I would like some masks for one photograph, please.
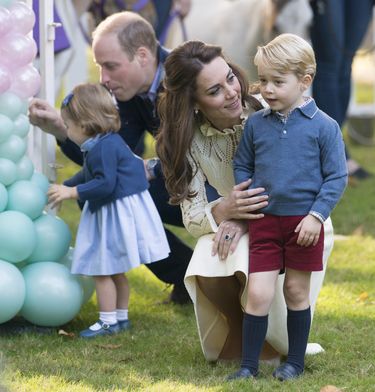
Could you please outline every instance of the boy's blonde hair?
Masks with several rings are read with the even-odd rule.
[[[258,49],[254,59],[254,63],[257,67],[261,65],[272,68],[281,73],[287,73],[291,72],[300,77],[305,75],[309,75],[314,78],[316,71],[316,63],[314,51],[309,43],[299,36],[292,34],[281,34],[264,46],[258,46]]]
[[[101,133],[116,132],[120,129],[120,117],[114,100],[107,88],[99,83],[85,83],[75,87],[72,92],[64,100],[61,107],[62,114],[70,119],[73,123],[78,124],[84,128],[85,132],[88,136],[94,136]]]

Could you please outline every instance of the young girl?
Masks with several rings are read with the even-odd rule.
[[[285,270],[284,295],[287,307],[288,355],[286,362],[274,371],[274,377],[282,381],[292,379],[301,375],[304,369],[304,358],[310,329],[311,319],[309,296],[311,271],[322,271],[323,239],[322,223],[327,219],[343,193],[347,182],[347,172],[342,135],[337,122],[318,109],[313,99],[303,95],[314,79],[316,65],[313,49],[304,39],[292,34],[282,34],[263,47],[259,47],[254,62],[258,69],[260,93],[269,107],[256,113],[248,119],[234,161],[234,175],[237,184],[252,178],[251,187],[264,187],[269,197],[269,205],[261,210],[265,217],[249,222],[250,252],[248,292],[243,324],[242,364],[239,371],[231,375],[228,379],[249,378],[257,376],[259,355],[267,331],[268,315],[274,295],[276,281],[280,270]]]
[[[121,125],[117,109],[111,95],[105,87],[99,84],[83,84],[76,87],[64,100],[61,107],[61,114],[67,128],[68,137],[79,145],[84,154],[84,164],[82,170],[61,185],[52,185],[48,191],[49,201],[53,208],[65,199],[77,199],[83,206],[76,242],[71,273],[94,276],[99,309],[99,321],[80,333],[80,337],[87,338],[116,333],[131,327],[128,318],[129,284],[124,273],[137,266],[166,258],[170,250],[161,221],[155,206],[148,192],[148,187],[143,160],[133,154],[122,138],[116,133]]]

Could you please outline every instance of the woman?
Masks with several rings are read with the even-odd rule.
[[[186,229],[199,239],[185,277],[185,283],[194,304],[199,334],[204,355],[209,360],[241,358],[241,329],[245,297],[244,290],[248,277],[248,239],[245,219],[261,219],[263,215],[255,211],[267,205],[267,196],[259,195],[265,189],[259,188],[248,190],[250,181],[234,186],[232,160],[242,134],[245,118],[261,106],[248,92],[248,82],[239,69],[225,60],[220,47],[208,45],[198,41],[188,41],[172,51],[165,64],[165,93],[160,97],[159,110],[161,118],[161,128],[156,147],[161,160],[171,203],[181,205]],[[282,275],[280,275],[277,291],[270,313],[268,331],[266,339],[269,344],[264,347],[263,358],[268,358],[287,353],[286,308],[282,293]],[[324,271],[314,274],[311,284],[311,295],[312,313],[324,276]],[[333,244],[332,224],[328,219],[325,225],[325,265]],[[209,203],[206,193],[206,182],[213,186],[222,197]]]

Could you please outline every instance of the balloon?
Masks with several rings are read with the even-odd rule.
[[[13,121],[6,116],[2,114],[0,114],[0,143],[1,143],[7,140],[11,134],[14,129],[14,126]]]
[[[0,0],[0,7],[7,7],[11,6],[14,1],[15,0]]]
[[[80,283],[83,289],[83,300],[82,305],[88,302],[91,298],[95,290],[95,281],[93,277],[91,276],[77,275],[79,278]],[[70,247],[68,252],[64,255],[64,257],[59,260],[59,264],[60,263],[64,265],[70,270],[71,270],[71,265],[72,265],[74,249]]]
[[[6,207],[8,200],[8,194],[7,190],[3,184],[0,184],[0,212],[4,211]]]
[[[23,107],[23,103],[21,99],[16,95],[10,92],[6,92],[0,95],[0,113],[5,115],[12,119],[12,120],[16,118],[21,112]]]
[[[2,143],[0,143],[0,157],[8,159],[13,161],[14,162],[18,162],[25,153],[26,151],[26,145],[25,141],[18,136],[13,134],[7,139],[7,140]]]
[[[11,75],[7,68],[5,66],[1,65],[0,66],[0,94],[6,91],[10,88],[12,82]]]
[[[24,114],[22,113],[18,115],[18,116],[13,122],[14,127],[13,129],[13,133],[18,136],[22,138],[26,137],[30,129],[30,123],[28,117]]]
[[[17,180],[30,180],[34,172],[34,166],[31,160],[25,155],[20,160],[16,165],[17,171]]]
[[[19,33],[15,33],[11,33],[6,35],[2,38],[2,42],[0,46],[0,53],[1,63],[9,68],[13,70],[26,65],[32,62],[36,55],[37,51],[37,47],[35,42],[30,36],[26,36]]]
[[[2,158],[0,158],[0,183],[1,183],[6,186],[10,185],[17,180],[17,169],[16,164],[12,161],[8,159]]]
[[[0,213],[0,259],[8,261],[12,263],[16,263],[26,259],[31,255],[36,243],[36,230],[32,221],[27,215],[17,211],[5,211]]]
[[[26,288],[25,300],[20,313],[25,319],[34,324],[41,326],[55,327],[65,324],[73,319],[78,313],[81,307],[83,295],[83,290],[77,278],[70,274],[69,270],[63,265],[55,262],[41,262],[28,265],[21,270],[24,277]]]
[[[26,4],[22,2],[17,2],[12,5],[8,8],[11,12],[11,19],[13,27],[13,31],[15,31],[25,35],[29,33],[32,29],[35,23],[35,15],[31,7]]]
[[[50,184],[48,178],[43,174],[39,172],[34,172],[30,180],[32,182],[39,186],[41,190],[45,193],[47,193]]]
[[[17,69],[13,75],[13,80],[9,91],[15,93],[18,97],[23,98],[28,98],[33,96],[37,94],[40,88],[41,79],[38,71],[35,67],[30,64],[24,67]]]
[[[44,213],[34,221],[37,236],[36,245],[32,253],[27,261],[28,263],[46,261],[54,261],[56,262],[62,258],[67,252],[72,238],[68,225],[61,219],[53,215]]]
[[[35,219],[41,215],[44,207],[47,201],[47,198],[45,194],[37,185],[30,181],[22,180],[15,182],[8,187],[8,199],[7,210],[12,210],[21,212],[25,214],[32,219]]]
[[[2,1],[0,0],[0,37],[4,36],[6,34],[10,31],[12,26],[11,15],[10,11],[8,9],[1,6],[2,5]]]
[[[25,282],[22,273],[14,265],[0,259],[0,323],[3,323],[11,319],[19,312],[23,305],[25,298]]]

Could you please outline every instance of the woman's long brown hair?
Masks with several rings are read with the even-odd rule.
[[[190,150],[194,133],[197,127],[196,122],[203,122],[202,118],[194,114],[194,108],[196,100],[197,78],[204,66],[219,56],[224,58],[221,47],[207,44],[200,41],[188,41],[176,48],[169,54],[165,63],[165,69],[164,90],[159,98],[158,110],[161,121],[160,129],[156,139],[156,151],[161,161],[166,187],[169,193],[171,204],[179,204],[184,200],[195,196],[189,192],[189,186],[194,175],[192,168],[188,160],[188,154]],[[243,72],[236,66],[227,62],[240,82],[243,106],[247,102],[255,109],[260,109],[260,103],[248,93],[249,84]]]

